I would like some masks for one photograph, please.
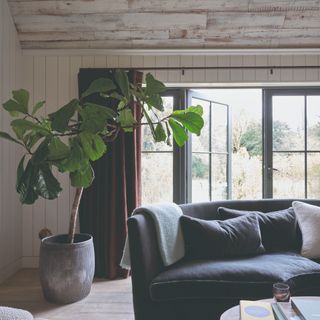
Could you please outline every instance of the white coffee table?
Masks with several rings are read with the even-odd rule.
[[[227,310],[221,315],[220,320],[240,320],[240,310],[239,305],[236,306],[231,308]],[[320,297],[310,296],[309,297],[304,296],[298,298],[309,299],[316,299],[320,301]],[[263,301],[268,302],[272,302],[275,300],[271,299],[263,299],[265,300],[260,300]]]

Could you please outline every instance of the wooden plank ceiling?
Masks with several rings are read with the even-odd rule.
[[[172,48],[193,49],[209,48],[213,49],[242,48],[320,48],[320,0],[138,0],[9,0],[9,4],[20,39],[23,48],[96,48],[119,49],[123,48],[134,49],[168,49]]]

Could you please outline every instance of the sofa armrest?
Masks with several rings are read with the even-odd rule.
[[[152,303],[149,291],[149,285],[153,278],[161,272],[164,268],[160,254],[157,240],[156,231],[152,218],[147,214],[142,213],[133,216],[128,219],[128,231],[130,248],[130,252],[132,276],[133,302],[136,315],[140,313],[148,313],[147,307]]]

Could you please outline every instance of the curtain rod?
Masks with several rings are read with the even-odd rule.
[[[114,69],[137,70],[216,70],[237,69],[269,69],[267,70],[274,69],[319,69],[320,65],[309,65],[303,66],[300,65],[296,66],[196,66],[188,67],[190,66],[182,67],[184,66],[170,67],[172,66],[164,67],[127,67],[111,68]]]
[[[135,70],[143,71],[144,70],[181,70],[183,76],[186,70],[241,70],[245,69],[262,70],[269,70],[271,75],[272,73],[273,75],[273,70],[276,69],[320,69],[320,65],[309,65],[301,66],[303,65],[289,66],[274,66],[276,65],[270,66],[254,66],[251,65],[247,66],[191,66],[193,67],[187,66],[179,66],[157,67],[126,67],[110,68],[112,69]],[[80,68],[83,69],[87,69],[85,68]]]

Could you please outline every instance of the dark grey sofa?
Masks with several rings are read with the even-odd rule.
[[[272,284],[279,281],[285,281],[289,283],[293,295],[320,295],[320,267],[318,263],[302,257],[296,251],[267,253],[262,255],[240,258],[216,260],[200,260],[190,261],[183,259],[170,267],[164,267],[161,260],[157,244],[155,227],[150,217],[146,214],[139,214],[129,218],[128,223],[132,272],[133,297],[135,316],[135,320],[217,320],[223,312],[230,307],[238,304],[240,299],[260,299],[272,296]],[[291,206],[293,199],[280,200],[264,199],[265,200],[241,201],[223,201],[181,205],[184,214],[190,216],[208,220],[217,219],[217,209],[222,206],[235,209],[267,212],[285,209]],[[320,200],[301,200],[311,204],[320,205]]]

